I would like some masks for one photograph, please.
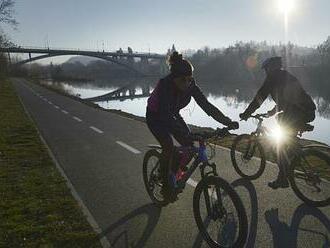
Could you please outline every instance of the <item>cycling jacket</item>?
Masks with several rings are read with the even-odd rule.
[[[255,97],[248,107],[245,112],[248,114],[252,114],[255,110],[259,108],[260,106],[270,94],[272,98],[276,103],[277,107],[277,111],[291,112],[292,109],[298,110],[300,112],[315,112],[316,107],[312,99],[305,91],[302,87],[297,78],[295,77],[285,70],[281,69],[272,72],[268,74],[262,86],[258,91]]]
[[[151,94],[148,100],[147,111],[152,113],[157,119],[168,124],[169,126],[173,125],[176,119],[180,117],[179,111],[188,105],[192,96],[199,106],[210,116],[222,124],[227,125],[231,123],[231,119],[225,116],[220,110],[210,103],[193,80],[188,88],[188,89],[183,92],[179,91],[175,86],[172,75],[171,74],[166,77],[160,80]]]

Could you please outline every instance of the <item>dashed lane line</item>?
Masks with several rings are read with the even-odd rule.
[[[116,141],[116,143],[123,147],[131,152],[135,154],[139,154],[142,152],[132,147],[121,141]]]
[[[64,110],[60,110],[65,114],[68,114],[68,112]]]
[[[83,121],[79,118],[75,116],[73,116],[73,120],[74,119],[79,122],[81,122]]]
[[[93,126],[90,126],[91,129],[98,133],[102,134],[103,132],[103,131]]]

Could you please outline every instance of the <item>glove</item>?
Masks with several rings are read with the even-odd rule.
[[[235,121],[234,120],[233,122],[229,123],[230,124],[226,126],[230,129],[238,129],[239,127],[239,123]]]
[[[241,120],[245,120],[246,121],[250,116],[250,115],[244,112],[240,114],[239,115],[239,116]]]
[[[270,117],[276,114],[277,112],[276,105],[273,109],[268,111],[267,113],[268,117]]]

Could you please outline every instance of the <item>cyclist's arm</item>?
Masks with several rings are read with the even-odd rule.
[[[225,125],[227,125],[231,124],[232,120],[223,114],[219,109],[209,102],[205,96],[197,85],[194,85],[193,87],[192,95],[196,101],[199,106],[210,116],[217,121]]]
[[[271,77],[267,77],[264,82],[262,86],[258,91],[252,102],[249,105],[245,111],[246,115],[250,115],[256,111],[254,110],[257,110],[268,96],[269,95],[271,91],[273,86],[272,81],[270,78]]]
[[[276,104],[273,109],[272,109],[267,112],[268,116],[272,116],[276,114],[276,113],[280,111],[280,109],[279,108]]]

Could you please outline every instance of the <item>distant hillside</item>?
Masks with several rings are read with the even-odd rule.
[[[92,62],[99,60],[100,60],[102,59],[93,58],[95,57],[79,56],[75,56],[73,57],[72,57],[65,62],[63,63],[72,63],[72,64],[76,63],[80,63],[86,66],[87,65]]]

